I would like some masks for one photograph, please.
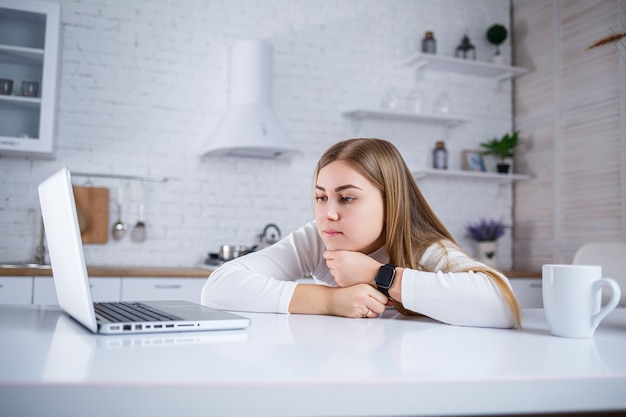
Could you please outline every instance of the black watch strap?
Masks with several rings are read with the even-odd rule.
[[[395,277],[396,271],[396,266],[391,264],[386,264],[380,267],[375,279],[375,282],[379,291],[380,291],[388,297],[389,297],[389,292],[388,292],[392,285]]]

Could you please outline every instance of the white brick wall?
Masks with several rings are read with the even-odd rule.
[[[435,141],[444,138],[449,150],[451,167],[460,167],[460,152],[511,128],[511,89],[507,82],[497,91],[492,81],[450,74],[424,73],[418,78],[427,109],[444,89],[452,96],[454,114],[471,118],[474,122],[452,129],[409,123],[366,121],[356,126],[340,115],[342,110],[355,107],[378,107],[383,92],[393,85],[402,93],[408,92],[415,81],[413,70],[396,64],[418,46],[425,30],[434,30],[440,55],[451,55],[463,34],[467,32],[478,50],[478,59],[487,60],[491,52],[483,33],[492,22],[509,23],[509,2],[500,0],[203,0],[118,0],[105,2],[94,0],[63,0],[62,5],[62,43],[57,131],[57,152],[54,161],[0,156],[0,260],[30,259],[37,244],[38,223],[37,183],[64,164],[74,171],[169,177],[167,183],[145,183],[147,242],[138,245],[127,239],[102,245],[85,245],[87,261],[94,264],[194,266],[222,243],[251,244],[266,222],[276,222],[286,234],[312,218],[310,195],[311,176],[315,162],[326,148],[338,140],[356,136],[377,136],[395,142],[412,168],[430,166],[430,153]],[[278,116],[304,154],[287,162],[240,159],[201,159],[197,152],[224,110],[228,95],[228,46],[240,38],[263,38],[275,45],[274,105]],[[511,220],[511,188],[475,180],[427,179],[419,182],[432,205],[465,249],[472,250],[462,234],[466,222],[487,216]],[[125,222],[135,224],[137,182],[125,181]],[[112,187],[111,224],[116,220],[116,180],[94,179],[94,184]],[[501,241],[501,266],[509,267],[511,241],[509,235]],[[503,54],[511,55],[508,41]]]

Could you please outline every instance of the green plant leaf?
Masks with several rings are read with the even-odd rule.
[[[488,141],[478,144],[484,149],[482,153],[485,155],[493,155],[500,159],[512,158],[514,155],[514,150],[521,142],[519,135],[519,131],[516,131],[511,134],[507,133],[500,138],[494,138]]]

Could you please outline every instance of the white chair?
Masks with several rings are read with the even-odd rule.
[[[612,242],[593,242],[585,244],[578,249],[574,257],[573,264],[586,265],[600,265],[602,268],[602,276],[614,279],[620,287],[621,293],[621,300],[618,307],[626,307],[626,242],[618,241]],[[603,296],[604,302],[608,296]]]

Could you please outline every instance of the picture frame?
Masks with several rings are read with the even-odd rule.
[[[463,169],[465,170],[477,172],[486,172],[486,168],[482,153],[480,150],[463,150]]]

